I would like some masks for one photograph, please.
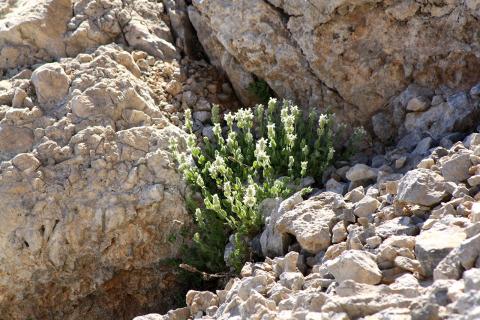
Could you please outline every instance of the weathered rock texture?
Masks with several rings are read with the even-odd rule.
[[[178,244],[168,242],[168,237],[179,232],[190,223],[183,201],[183,185],[172,164],[167,151],[170,137],[181,137],[182,133],[177,127],[170,125],[154,103],[148,86],[134,75],[138,68],[130,54],[114,46],[100,47],[94,54],[44,65],[34,71],[31,79],[9,81],[14,99],[21,92],[28,92],[21,104],[14,108],[7,101],[0,114],[0,134],[2,138],[0,151],[0,197],[2,221],[0,228],[0,313],[8,319],[84,318],[95,319],[133,316],[142,310],[167,304],[172,297],[164,291],[172,287],[176,281],[164,261],[177,256]],[[146,299],[146,292],[156,298]]]
[[[116,41],[144,51],[158,58],[170,59],[177,56],[177,50],[173,44],[173,39],[169,26],[169,18],[162,3],[148,0],[103,0],[99,1],[85,0],[42,0],[36,1],[14,0],[5,2],[0,9],[0,71],[15,68],[66,56],[74,56],[89,49],[94,49],[100,45]]]
[[[480,13],[476,1],[398,1],[376,0],[353,1],[349,0],[333,1],[314,0],[310,1],[282,0],[194,0],[189,12],[199,33],[199,38],[208,53],[214,56],[228,55],[233,57],[238,75],[248,72],[266,81],[279,96],[292,98],[299,103],[332,107],[350,121],[367,123],[372,115],[385,108],[390,98],[398,94],[412,82],[432,89],[444,84],[458,90],[466,89],[480,80],[480,76],[476,71],[480,65],[477,17]],[[210,28],[210,32],[203,32],[205,24]]]

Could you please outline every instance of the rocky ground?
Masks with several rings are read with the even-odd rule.
[[[338,162],[326,172],[322,188],[304,199],[298,194],[288,199],[269,199],[262,206],[267,225],[258,239],[258,252],[266,261],[246,264],[241,274],[215,293],[190,291],[186,296],[187,307],[171,311],[166,315],[151,314],[138,319],[232,318],[237,319],[480,319],[480,134],[468,134],[478,130],[480,91],[478,24],[480,8],[476,1],[348,0],[335,1],[223,0],[0,0],[0,320],[87,319],[128,319],[151,312],[164,313],[179,301],[174,301],[181,285],[169,260],[179,256],[179,245],[169,237],[187,230],[191,223],[184,201],[185,186],[169,157],[168,144],[170,137],[182,137],[183,110],[192,109],[195,131],[209,137],[212,103],[228,111],[260,101],[247,87],[258,79],[265,80],[279,98],[289,98],[302,105],[330,107],[348,125],[363,124],[371,135],[351,162]]]
[[[225,287],[215,292],[189,291],[186,297],[187,307],[173,310],[165,315],[151,314],[134,320],[199,319],[375,319],[390,320],[459,319],[472,320],[480,318],[480,193],[480,134],[474,133],[459,142],[449,141],[449,149],[438,145],[424,152],[429,154],[405,174],[398,173],[406,159],[399,159],[374,167],[361,164],[339,168],[326,185],[326,190],[318,190],[304,200],[299,193],[287,199],[267,199],[262,206],[267,224],[260,238],[261,251],[267,258],[262,262],[245,264],[239,277],[231,279]],[[415,149],[424,148],[421,143]]]

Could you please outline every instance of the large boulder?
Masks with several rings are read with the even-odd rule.
[[[90,49],[94,49],[101,45],[117,41],[134,48],[143,50],[159,58],[172,58],[177,57],[177,52],[168,23],[169,19],[163,4],[155,1],[141,0],[126,3],[120,0],[103,1],[87,0],[78,1],[66,0],[40,0],[38,1],[7,1],[4,8],[0,12],[0,65],[0,71],[47,61],[57,58],[68,56],[73,56]]]
[[[171,291],[178,281],[166,261],[178,257],[180,242],[168,241],[173,236],[178,237],[191,221],[184,204],[184,185],[169,155],[168,147],[171,136],[183,139],[182,131],[169,123],[156,106],[148,86],[118,62],[131,55],[114,45],[100,48],[87,59],[84,54],[77,59],[65,59],[59,64],[48,64],[37,69],[30,80],[12,82],[14,86],[22,85],[35,105],[32,109],[6,106],[7,111],[0,114],[0,249],[0,319],[127,319],[152,309],[161,310],[173,302]],[[52,101],[56,104],[55,110],[49,108]]]
[[[359,1],[317,0],[308,1],[280,0],[194,0],[193,5],[210,29],[212,34],[225,49],[245,70],[266,81],[279,97],[290,97],[303,104],[322,102],[352,121],[365,122],[387,105],[390,98],[400,92],[412,82],[432,88],[445,84],[454,89],[468,89],[480,79],[480,75],[474,71],[480,64],[478,40],[474,33],[480,29],[477,23],[478,11],[475,1],[422,2],[406,0],[402,1],[372,0]],[[441,127],[454,125],[458,117],[453,117],[457,111],[465,119],[465,108],[454,109],[447,104],[442,107],[448,116],[439,119]],[[449,104],[457,106],[456,100]]]

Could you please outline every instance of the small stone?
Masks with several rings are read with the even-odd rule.
[[[455,154],[448,160],[442,164],[442,175],[445,179],[447,181],[461,182],[465,180],[470,177],[469,170],[471,166],[470,155],[468,154]]]
[[[27,97],[27,93],[22,89],[20,88],[16,88],[12,102],[12,107],[15,108],[21,108],[23,105],[24,101]]]
[[[378,247],[382,242],[382,238],[378,236],[374,236],[366,239],[366,243],[368,246],[368,247],[373,249]]]
[[[466,237],[465,233],[458,227],[453,228],[440,229],[434,228],[424,231],[416,237],[415,251],[415,255],[422,266],[426,276],[431,276],[435,268],[444,257],[453,249],[459,246]]]
[[[396,160],[395,163],[395,168],[398,169],[402,168],[405,164],[407,160],[407,157],[406,156],[402,156],[402,157]]]
[[[431,147],[433,140],[431,137],[427,137],[418,142],[418,143],[412,153],[416,155],[426,155]]]
[[[294,291],[301,290],[305,281],[303,274],[299,272],[285,272],[280,275],[280,278],[279,283],[285,287]]]
[[[430,169],[435,164],[434,160],[430,158],[426,158],[421,161],[420,162],[417,166],[417,168]]]
[[[409,111],[419,112],[427,110],[430,106],[430,101],[425,97],[415,97],[409,101],[406,108]]]
[[[397,201],[425,206],[432,206],[442,201],[442,200],[447,194],[444,188],[444,183],[443,177],[431,170],[425,169],[417,169],[408,172],[399,182]]]
[[[358,217],[368,217],[368,216],[376,211],[380,205],[380,202],[374,198],[370,196],[365,196],[365,197],[360,200],[360,201],[356,203],[354,211],[354,214]]]
[[[463,143],[465,147],[470,149],[473,150],[476,146],[480,145],[480,133],[472,133],[464,139]]]
[[[59,102],[67,95],[70,85],[70,80],[60,64],[58,63],[50,63],[41,66],[33,72],[31,80],[35,88],[38,100],[44,107],[51,107]]]
[[[353,182],[358,181],[375,179],[376,178],[378,173],[376,169],[371,168],[368,166],[364,164],[357,164],[350,168],[349,170],[346,174],[346,178],[351,181]]]
[[[207,122],[211,117],[211,113],[208,111],[196,111],[194,112],[193,113],[193,119],[197,120],[203,123]]]
[[[344,221],[339,221],[332,229],[332,243],[338,243],[344,241],[347,237],[347,231],[343,222]]]
[[[470,95],[475,96],[479,96],[480,94],[480,83],[472,87],[470,91]]]
[[[399,182],[397,181],[387,181],[383,184],[385,185],[385,189],[386,193],[393,195],[396,195],[398,192],[398,188]]]
[[[199,291],[189,290],[186,296],[186,303],[190,310],[191,314],[196,314],[200,311],[204,312],[208,308],[212,306],[218,306],[219,301],[217,295],[211,292],[207,291],[200,292]]]
[[[473,223],[478,222],[480,222],[480,202],[474,202],[471,209],[471,220]]]
[[[403,269],[411,272],[415,274],[422,274],[422,268],[419,262],[416,260],[401,256],[397,256],[394,261],[395,265],[396,266]]]
[[[464,272],[463,277],[465,285],[465,291],[468,292],[476,292],[480,291],[480,269],[471,269]]]
[[[329,179],[325,185],[326,189],[326,191],[337,193],[343,195],[345,192],[347,188],[347,184],[339,182],[336,180],[332,178],[330,179]]]
[[[278,219],[276,226],[276,230],[282,234],[287,234],[295,236],[302,249],[315,254],[326,249],[330,245],[331,239],[331,229],[336,221],[336,215],[335,210],[336,204],[343,200],[341,196],[335,193],[329,192],[324,192],[319,195],[311,198],[296,205],[293,209],[286,212]]]
[[[480,175],[474,175],[467,179],[468,184],[472,187],[476,186],[480,184]]]
[[[364,251],[354,250],[349,250],[343,252],[340,256],[326,263],[328,271],[334,275],[335,279],[339,282],[347,280],[353,280],[359,283],[374,284],[379,284],[382,278],[382,274],[375,261],[375,257],[374,255]]]
[[[361,200],[365,195],[363,186],[360,186],[356,188],[347,193],[344,198],[345,200],[350,202],[355,203]]]
[[[34,171],[41,165],[40,161],[31,154],[29,153],[22,153],[15,156],[12,160],[12,162],[19,170],[24,171],[29,170],[33,172]]]

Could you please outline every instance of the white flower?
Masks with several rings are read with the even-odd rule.
[[[226,141],[227,145],[227,147],[231,150],[236,149],[238,145],[237,140],[236,141],[237,136],[236,132],[232,131],[231,130],[228,134]]]
[[[219,123],[215,123],[212,130],[215,135],[215,136],[220,137],[221,137],[221,131],[222,131]]]
[[[203,178],[202,179],[201,175],[198,175],[196,180],[196,184],[200,187],[203,188],[205,186]]]
[[[254,207],[257,201],[256,200],[256,189],[254,184],[250,184],[247,188],[243,199],[244,203],[247,207],[252,208]]]
[[[221,175],[225,175],[227,168],[225,161],[223,157],[219,155],[218,151],[217,150],[215,160],[213,161],[208,169],[210,175],[213,179],[217,178],[219,174]]]
[[[275,111],[277,103],[277,99],[275,98],[270,98],[269,102],[268,103],[268,107],[269,113],[273,113]]]
[[[253,120],[254,116],[251,110],[249,109],[239,109],[236,114],[237,126],[241,129],[248,129],[252,128],[253,124]]]
[[[302,161],[301,164],[301,176],[303,177],[305,176],[307,171],[308,161]]]
[[[196,138],[195,134],[189,134],[187,137],[187,146],[190,151],[196,146]]]
[[[225,114],[225,120],[227,124],[227,126],[231,129],[233,126],[233,124],[235,117],[230,111],[229,113]]]
[[[256,146],[255,153],[256,159],[260,166],[265,167],[269,165],[270,161],[269,157],[266,151],[267,144],[267,140],[263,138],[262,138],[257,141]]]

